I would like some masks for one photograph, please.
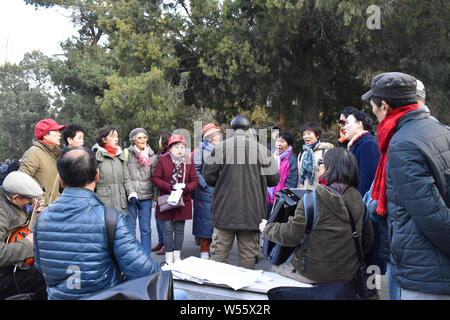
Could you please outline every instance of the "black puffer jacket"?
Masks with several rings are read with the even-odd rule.
[[[450,130],[429,116],[425,108],[420,108],[401,117],[389,146],[386,174],[387,192],[387,228],[390,245],[390,261],[392,265],[392,273],[394,280],[401,288],[435,294],[450,294],[450,135]]]

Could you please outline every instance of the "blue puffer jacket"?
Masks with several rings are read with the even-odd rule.
[[[432,294],[450,294],[450,130],[429,116],[424,108],[420,108],[407,114],[399,120],[395,133],[389,144],[386,172],[388,227],[388,236],[390,243],[390,261],[392,265],[392,275],[395,282],[402,288]]]
[[[207,185],[201,174],[203,166],[207,158],[211,153],[214,147],[214,145],[209,142],[202,142],[199,147],[195,151],[193,155],[194,164],[198,179],[198,185],[193,194],[194,204],[193,227],[192,233],[197,237],[201,238],[212,239],[213,229],[211,214],[211,198],[214,191],[213,187]]]
[[[65,188],[61,196],[40,214],[34,229],[34,253],[35,265],[45,278],[49,299],[79,299],[98,291],[112,287],[120,283],[120,277],[112,261],[107,242],[103,203],[98,199],[94,192],[81,188]],[[146,254],[141,246],[129,231],[125,216],[120,212],[115,234],[113,250],[121,270],[130,280],[151,274],[160,270],[159,264]]]

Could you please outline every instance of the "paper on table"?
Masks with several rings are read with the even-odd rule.
[[[174,185],[174,187],[176,190],[177,191],[172,191],[169,196],[167,202],[169,204],[174,205],[178,204],[178,203],[183,192],[183,187],[184,189],[185,185],[184,183],[178,183]]]
[[[224,284],[236,290],[240,289],[244,287],[253,285],[262,275],[263,270],[252,270],[214,261],[212,260],[201,259],[197,257],[189,257],[174,263],[163,267],[164,270],[172,270],[174,277],[178,277],[180,279],[193,281],[197,283],[209,282],[215,284]]]

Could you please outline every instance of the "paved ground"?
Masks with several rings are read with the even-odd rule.
[[[187,220],[185,226],[185,234],[183,248],[181,254],[182,259],[192,256],[199,257],[199,246],[195,244],[195,239],[192,233],[192,220]],[[262,254],[260,254],[255,269],[267,271],[271,271],[272,266]],[[379,291],[380,300],[388,300],[388,291],[386,277],[385,275],[381,277],[381,288]],[[201,293],[188,291],[189,298],[193,300],[200,300],[211,299],[211,295],[207,293],[203,294]],[[236,241],[235,241],[232,252],[230,254],[229,263],[233,265],[238,265],[238,257]],[[152,215],[152,246],[157,245],[157,234],[154,215]],[[152,252],[152,257],[160,263],[164,261],[164,255],[157,255]],[[214,299],[228,299],[230,298],[222,297],[219,294],[214,296]],[[139,239],[139,234],[137,236]]]

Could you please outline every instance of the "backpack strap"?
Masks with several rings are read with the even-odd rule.
[[[295,248],[291,254],[288,258],[285,263],[286,265],[290,263],[295,256],[299,248],[304,244],[303,251],[306,251],[306,240],[311,232],[316,221],[316,190],[313,191],[306,194],[303,198],[304,207],[305,213],[306,226],[304,235],[301,241]],[[304,264],[304,255],[302,258],[302,267]]]
[[[114,254],[113,245],[114,241],[114,237],[119,217],[119,213],[117,209],[111,208],[107,206],[104,207],[105,211],[105,218],[106,234],[108,242],[108,246],[111,257],[116,268],[122,278],[122,280],[125,280],[125,276],[120,270],[120,268],[116,258]]]

